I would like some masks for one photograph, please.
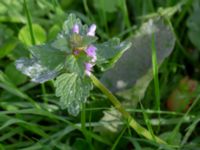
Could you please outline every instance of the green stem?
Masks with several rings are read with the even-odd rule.
[[[85,121],[86,123],[86,119],[85,115],[86,117],[85,110],[85,104],[82,104],[81,118],[81,124],[82,130],[86,130]]]
[[[29,9],[28,8],[26,0],[24,0],[24,8],[26,13],[28,25],[31,38],[32,45],[35,45],[36,43],[35,37],[34,34],[32,25],[32,21]],[[44,94],[44,99],[45,103],[48,103],[48,99],[46,97],[46,91],[45,84],[42,84],[41,88],[42,90],[43,96]]]
[[[31,38],[32,44],[33,45],[35,45],[36,42],[35,41],[33,30],[32,26],[32,22],[29,10],[28,11],[28,7],[26,1],[27,0],[24,0],[24,7],[27,17],[28,24]]]
[[[128,127],[124,127],[124,129],[122,129],[122,130],[118,137],[114,143],[111,149],[111,150],[115,150],[120,140],[125,132],[127,128]]]
[[[159,85],[158,70],[157,56],[156,51],[155,38],[155,34],[153,34],[152,37],[151,50],[152,48],[152,65],[153,73],[154,85],[155,95],[156,103],[156,107],[157,111],[160,111],[160,90]],[[160,129],[160,120],[159,123],[158,129],[157,131],[161,130]],[[158,115],[159,121],[160,119],[160,112]]]
[[[167,143],[158,137],[156,136],[153,137],[151,133],[146,129],[143,127],[138,123],[137,122],[123,107],[119,101],[105,86],[93,75],[90,76],[90,77],[96,87],[98,87],[108,98],[119,112],[121,112],[122,116],[126,119],[128,120],[129,127],[130,125],[138,134],[143,136],[148,139],[154,141],[154,138],[156,142],[162,144],[167,144]]]
[[[128,12],[126,4],[126,1],[119,1],[121,2],[121,6],[124,18],[124,22],[125,22],[127,28],[131,28],[131,24],[129,18]]]
[[[44,83],[42,84],[41,85],[41,86],[43,97],[45,104],[48,104],[47,92],[45,87],[45,83]]]

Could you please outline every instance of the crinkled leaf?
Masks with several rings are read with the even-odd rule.
[[[59,49],[56,49],[47,44],[43,45],[40,45],[31,47],[30,50],[31,54],[36,58],[37,58],[37,59],[41,65],[43,65],[51,70],[56,68],[57,67],[63,66],[66,56],[66,53],[58,50]]]
[[[31,59],[25,58],[21,58],[16,61],[16,68],[26,75],[30,77],[33,82],[37,82],[42,83],[46,81],[50,80],[56,77],[58,73],[58,71],[56,70],[50,70],[44,66],[38,63],[38,62],[35,58]]]
[[[132,45],[130,49],[126,51],[116,64],[114,68],[106,72],[103,76],[101,80],[111,91],[117,91],[127,89],[132,87],[140,77],[144,76],[151,68],[152,64],[152,53],[151,55],[152,50],[151,45],[152,47],[152,36],[154,33],[155,37],[155,42],[158,64],[158,65],[162,63],[167,56],[171,53],[174,47],[175,42],[175,38],[170,28],[162,19],[157,18],[153,20],[150,20],[142,25],[141,27],[135,35],[135,36],[130,39],[131,42],[132,40]]]
[[[57,78],[55,82],[56,92],[56,96],[60,97],[60,104],[63,109],[68,108],[69,113],[75,116],[79,114],[81,104],[84,103],[89,95],[89,93],[92,88],[91,80],[87,77],[86,76],[82,78],[78,75],[74,73],[64,73]]]
[[[131,100],[131,104],[128,104],[128,107],[135,108],[136,108],[137,104],[140,100],[144,98],[145,92],[147,88],[153,77],[153,75],[152,70],[149,70],[146,74],[138,79],[133,87],[134,88],[132,88],[125,90],[117,92],[117,95],[126,99],[126,100]],[[120,84],[120,82],[118,82],[118,87],[123,88],[128,85],[124,84],[123,84],[122,80]],[[125,101],[127,102],[129,101]]]
[[[120,127],[119,127],[121,119],[122,119],[121,114],[120,112],[115,109],[116,108],[111,107],[110,109],[103,111],[104,115],[99,122],[100,125],[101,123],[101,126],[96,127],[95,126],[94,131],[98,131],[102,134],[106,134],[105,133],[107,134],[109,131],[112,132],[116,132],[120,131]]]
[[[107,64],[111,65],[115,63],[128,48],[130,48],[131,45],[130,42],[124,42],[120,43],[120,40],[118,38],[114,38],[110,40],[101,44],[97,44],[95,45],[97,48],[97,64],[99,65],[105,63],[103,64]]]
[[[85,64],[87,61],[87,57],[83,54],[81,54],[78,56],[71,55],[67,56],[67,57],[65,65],[66,69],[70,72],[74,72],[81,76],[83,76],[85,71]]]
[[[63,30],[65,35],[70,34],[72,34],[72,29],[74,25],[74,24],[78,24],[80,29],[78,30],[80,30],[80,34],[82,35],[86,35],[88,28],[88,26],[86,25],[82,25],[81,20],[74,15],[75,14],[70,14],[65,22],[64,21]]]
[[[70,46],[73,48],[85,48],[89,45],[93,43],[97,40],[97,37],[93,36],[95,37],[84,35],[82,36],[78,34],[75,33],[71,35],[70,40],[70,44],[71,42]]]
[[[51,46],[54,48],[59,49],[61,51],[69,53],[73,51],[70,49],[70,46],[66,38],[67,37],[65,37],[61,35],[60,34],[56,40],[52,42]]]
[[[98,38],[94,36],[83,36],[82,45],[85,46],[89,45],[95,42]]]

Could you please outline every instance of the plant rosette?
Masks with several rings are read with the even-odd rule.
[[[68,108],[68,112],[74,116],[78,115],[82,104],[86,102],[87,98],[88,98],[93,87],[93,83],[90,77],[93,71],[94,66],[96,65],[105,70],[106,65],[108,70],[116,61],[132,44],[128,42],[120,42],[119,38],[114,38],[110,40],[103,43],[97,43],[97,37],[95,34],[96,29],[96,25],[92,24],[90,27],[82,24],[80,19],[77,18],[74,14],[70,14],[66,20],[63,25],[63,30],[58,35],[56,39],[50,42],[40,45],[35,45],[29,48],[31,54],[31,58],[21,58],[16,61],[16,68],[26,75],[30,77],[33,82],[42,83],[50,80],[54,81],[56,96],[60,97],[60,105],[62,109]]]

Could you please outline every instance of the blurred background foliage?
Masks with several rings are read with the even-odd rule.
[[[75,149],[79,150],[84,149],[131,149],[140,150],[169,149],[198,150],[200,146],[199,116],[200,108],[199,98],[200,62],[200,1],[198,0],[124,0],[25,0],[0,0],[0,149],[5,150],[14,150],[18,149],[35,150],[53,149],[58,150]],[[53,40],[61,30],[63,22],[67,17],[69,13],[75,13],[85,23],[90,24],[94,23],[98,25],[97,34],[100,42],[115,37],[132,41],[133,45],[128,54],[122,57],[122,59],[116,64],[116,68],[129,68],[126,70],[122,70],[124,74],[131,75],[126,79],[130,86],[125,89],[118,90],[117,95],[127,109],[140,123],[175,147],[163,146],[147,140],[139,136],[131,129],[127,126],[127,122],[122,119],[120,114],[113,109],[107,98],[96,89],[93,90],[86,106],[78,117],[73,117],[67,114],[67,110],[61,110],[58,103],[58,98],[55,97],[53,85],[51,81],[41,85],[32,82],[15,68],[15,60],[21,57],[29,56],[28,49],[32,44],[29,27],[27,19],[27,15],[31,16],[31,22],[36,44],[40,44]],[[152,31],[151,27],[155,27],[160,30],[156,33],[155,43],[158,56],[157,57],[158,64],[152,64],[153,54],[151,37],[148,37],[149,30]],[[102,77],[102,68],[95,67],[96,76]],[[154,25],[154,21],[158,19],[162,21]],[[151,74],[158,68],[158,74]],[[124,79],[123,75],[119,78]],[[155,82],[157,78],[159,82]]]

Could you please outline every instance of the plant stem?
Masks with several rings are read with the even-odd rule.
[[[104,86],[92,73],[90,77],[96,87],[98,87],[108,98],[119,112],[121,112],[122,116],[126,119],[128,120],[129,127],[130,125],[138,134],[143,136],[148,139],[156,142],[160,144],[167,144],[167,143],[158,137],[156,136],[153,137],[151,133],[146,129],[143,127],[138,123],[137,122],[123,107],[119,101],[105,86]]]
[[[31,38],[32,45],[35,45],[36,43],[36,42],[33,30],[32,21],[29,9],[28,8],[26,0],[24,0],[24,4],[23,2],[24,6],[24,8],[26,13],[28,25]],[[44,100],[47,105],[48,101],[48,100],[46,96],[46,91],[45,84],[42,84],[41,86],[42,92],[44,96]]]
[[[158,74],[158,70],[159,66],[158,68],[157,57],[156,51],[155,38],[155,34],[152,34],[152,41],[151,45],[152,53],[152,67],[153,71],[154,87],[155,92],[156,106],[156,110],[159,111],[160,111],[160,92],[159,81]],[[160,120],[159,122],[158,129],[157,131],[159,132],[160,128]],[[160,119],[160,112],[158,115],[159,121]]]
[[[26,1],[27,0],[24,0],[24,7],[27,17],[28,24],[31,38],[32,44],[33,45],[35,45],[36,42],[35,41],[33,30],[32,26],[32,22],[30,13],[28,9],[28,7]]]

